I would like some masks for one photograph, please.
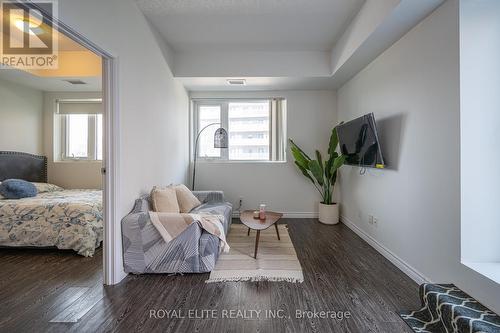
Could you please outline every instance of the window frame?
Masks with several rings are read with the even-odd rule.
[[[193,136],[193,145],[197,144],[196,143],[196,137],[199,133],[202,128],[200,128],[199,114],[199,110],[200,106],[220,106],[220,114],[219,116],[221,124],[222,125],[218,126],[227,129],[228,118],[224,119],[223,102],[222,100],[199,100],[202,102],[194,101],[194,109]],[[198,148],[197,152],[198,156],[195,158],[199,161],[211,161],[209,160],[219,161],[228,160],[228,153],[227,149],[220,149],[220,157],[210,156],[212,157],[204,156],[200,156],[200,151]],[[214,131],[219,127],[213,125]]]
[[[199,108],[202,106],[212,106],[216,105],[220,106],[220,111],[221,127],[227,130],[228,136],[230,135],[229,124],[229,103],[241,103],[264,102],[269,103],[269,154],[268,158],[264,160],[254,159],[229,159],[229,149],[221,149],[220,157],[208,157],[200,155],[199,146],[197,153],[196,160],[200,162],[217,163],[281,163],[286,162],[286,151],[279,155],[276,151],[280,147],[277,141],[277,136],[276,132],[286,133],[286,111],[280,122],[273,108],[273,103],[277,100],[287,101],[283,98],[274,98],[264,97],[262,98],[195,98],[191,99],[192,105],[192,134],[190,137],[192,141],[192,151],[191,158],[194,158],[194,153],[196,141],[196,137],[201,129],[199,125]],[[283,128],[279,131],[276,130],[278,126]],[[283,158],[277,159],[278,155]],[[214,124],[214,130],[217,128]],[[282,140],[286,140],[285,136]]]
[[[101,115],[103,118],[103,114],[86,114],[88,121],[88,128],[87,157],[76,157],[68,155],[69,143],[68,127],[69,119],[68,114],[58,114],[59,107],[60,103],[102,103],[102,99],[89,98],[87,99],[60,99],[56,100],[56,112],[59,116],[60,120],[60,161],[66,162],[73,161],[102,162],[102,159],[97,159],[97,141],[98,136],[97,131],[97,117]]]

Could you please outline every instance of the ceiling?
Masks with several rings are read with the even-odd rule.
[[[333,90],[335,87],[334,82],[328,77],[238,77],[238,79],[245,79],[245,85],[237,86],[229,86],[227,83],[227,78],[213,77],[183,77],[178,79],[188,90],[193,91],[261,91],[284,90]]]
[[[59,51],[88,51],[85,47],[81,45],[65,35],[56,31],[55,35],[54,33],[55,38],[57,38],[58,48]]]
[[[0,80],[4,80],[10,82],[18,84],[42,91],[53,92],[74,92],[78,91],[91,92],[101,91],[102,83],[101,77],[41,77],[19,69],[0,69]],[[64,80],[81,80],[87,84],[82,84],[74,85]]]
[[[135,0],[138,6],[163,42],[167,61],[174,75],[189,91],[242,90],[336,89],[349,80],[440,5],[445,0]],[[243,86],[228,86],[227,78],[245,78],[248,83]]]
[[[54,37],[57,41],[58,47],[58,69],[30,69],[0,68],[0,79],[25,86],[42,91],[53,92],[74,92],[78,91],[89,92],[102,91],[102,69],[101,58],[81,45],[57,30],[54,30]],[[76,80],[84,82],[86,84],[71,84],[66,80]]]
[[[210,50],[255,51],[329,51],[344,31],[366,0],[204,0],[135,0],[147,18],[160,33],[174,51],[205,51]]]

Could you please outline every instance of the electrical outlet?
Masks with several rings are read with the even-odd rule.
[[[374,219],[373,215],[368,215],[368,223],[370,224],[374,224]]]
[[[376,228],[378,225],[378,218],[374,217],[373,219],[373,223]]]

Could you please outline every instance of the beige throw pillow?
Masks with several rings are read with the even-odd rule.
[[[197,207],[202,204],[185,185],[182,184],[174,186],[175,190],[179,207],[181,213],[189,213],[193,208]]]
[[[154,212],[176,213],[180,213],[179,205],[177,200],[176,191],[173,187],[163,187],[163,188],[155,186],[151,193],[151,198]]]

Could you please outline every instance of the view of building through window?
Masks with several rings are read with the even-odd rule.
[[[268,160],[270,156],[270,113],[268,101],[257,102],[243,102],[229,103],[228,111],[229,157],[230,160]]]
[[[285,121],[286,105],[283,99],[277,98],[273,99],[219,99],[196,100],[194,104],[194,130],[193,141],[199,135],[197,157],[208,160],[255,161],[283,161],[285,157],[286,126]],[[228,148],[214,148],[214,132],[221,127],[228,132]],[[209,124],[213,125],[206,128]]]
[[[199,111],[199,132],[208,125],[216,123],[220,123],[217,125],[213,125],[208,128],[201,133],[199,140],[199,156],[206,157],[220,157],[221,153],[220,149],[214,147],[214,133],[216,129],[220,127],[221,119],[221,107],[218,105],[208,105],[204,106],[200,106]]]

